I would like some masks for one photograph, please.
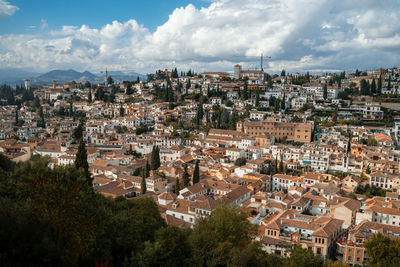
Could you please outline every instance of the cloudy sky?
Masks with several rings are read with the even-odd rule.
[[[264,70],[275,72],[285,69],[290,71],[323,70],[335,71],[400,66],[400,1],[396,0],[240,0],[187,1],[183,0],[134,1],[74,0],[63,1],[45,0],[0,0],[0,67],[20,68],[41,71],[56,69],[69,69],[99,71],[103,69],[135,71],[142,73],[152,72],[156,69],[177,67],[184,70],[191,68],[198,72],[205,71],[231,71],[235,63],[241,63],[246,68],[259,68],[258,56],[262,53],[272,58],[265,62]]]

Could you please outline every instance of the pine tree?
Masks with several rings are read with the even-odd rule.
[[[187,166],[185,163],[184,167],[184,171],[182,177],[183,183],[183,187],[185,188],[189,186],[190,180],[189,175],[187,170]]]
[[[160,161],[159,150],[158,146],[154,146],[152,151],[151,158],[151,170],[157,170],[160,166]]]
[[[146,182],[145,171],[143,170],[142,169],[141,182],[140,194],[143,195],[145,194],[147,190],[146,186]]]
[[[87,159],[87,151],[83,140],[82,137],[79,141],[78,152],[77,150],[75,162],[74,164],[76,169],[83,169],[84,172],[87,179],[88,185],[92,186],[92,180],[91,175],[89,169],[89,165]]]
[[[175,190],[174,191],[176,195],[179,195],[180,188],[180,184],[178,176],[176,179],[175,186]]]
[[[199,164],[199,162],[197,159],[195,166],[193,174],[193,184],[195,184],[199,182],[200,180]]]

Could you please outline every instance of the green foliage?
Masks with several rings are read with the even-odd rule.
[[[142,168],[141,183],[140,194],[143,195],[145,194],[147,190],[146,181],[146,171],[143,169]]]
[[[151,155],[151,170],[157,170],[160,166],[161,165],[160,161],[160,157],[159,152],[160,154],[160,148],[159,150],[158,146],[154,146]]]
[[[290,249],[290,258],[287,258],[284,265],[290,267],[319,267],[323,265],[323,260],[320,256],[315,256],[313,252],[311,250],[305,249],[299,246],[295,246],[294,248]]]
[[[184,164],[184,171],[182,177],[183,182],[183,186],[185,189],[188,185],[189,187],[190,180],[189,175],[187,170],[187,166],[188,165]]]
[[[384,196],[386,195],[386,191],[384,189],[377,187],[374,185],[370,186],[369,184],[365,185],[366,186],[360,185],[358,186],[355,191],[356,194],[361,194],[365,195],[369,197],[378,196]]]
[[[242,166],[246,164],[246,158],[239,158],[233,163],[237,166]]]
[[[326,100],[328,96],[327,84],[326,86],[326,83],[323,87],[323,96],[324,100]]]
[[[400,266],[400,239],[390,239],[389,237],[383,236],[380,232],[371,239],[366,241],[364,245],[367,250],[368,256],[369,256],[366,262],[367,266]]]
[[[138,127],[137,127],[135,131],[136,135],[139,135],[147,132],[151,130],[147,125],[142,125]]]
[[[177,176],[175,183],[174,193],[177,195],[179,195],[180,188],[180,184],[179,179]]]
[[[72,134],[75,139],[80,140],[83,136],[83,127],[82,123],[78,123],[80,124],[73,130],[73,134]]]
[[[74,165],[77,170],[82,170],[84,173],[87,180],[88,185],[91,186],[92,186],[92,181],[91,174],[89,170],[89,165],[87,159],[87,151],[83,140],[82,137],[79,141],[78,151],[77,151],[75,160]]]
[[[200,180],[199,162],[199,160],[197,160],[195,166],[193,173],[193,180],[192,178],[193,184],[194,184],[198,183]]]

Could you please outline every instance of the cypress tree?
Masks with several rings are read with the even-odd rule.
[[[286,109],[286,96],[284,95],[281,102],[281,109],[284,110]]]
[[[18,112],[18,108],[16,109],[15,118],[15,124],[17,125],[19,121]]]
[[[327,85],[325,84],[323,88],[323,96],[324,100],[326,100],[328,96]]]
[[[260,94],[259,96],[259,91],[257,88],[256,93],[255,106],[258,107],[259,106]]]
[[[175,190],[174,191],[176,195],[179,195],[180,188],[180,184],[178,176],[176,179],[175,186]]]
[[[184,168],[184,170],[182,178],[183,182],[183,186],[184,188],[188,187],[190,182],[189,175],[187,170],[187,166],[185,163]]]
[[[283,152],[280,157],[279,170],[280,173],[283,173],[284,169],[283,162]]]
[[[150,166],[148,161],[146,161],[145,168],[145,176],[146,178],[150,176]]]
[[[380,76],[378,80],[377,93],[379,96],[382,92],[382,76]]]
[[[146,183],[145,170],[142,170],[142,176],[141,183],[140,194],[143,195],[145,194],[147,190],[146,185]]]
[[[376,84],[375,79],[373,79],[370,87],[371,89],[371,93],[372,95],[376,94]]]
[[[247,100],[248,98],[248,84],[247,80],[245,80],[243,93],[242,98],[242,100]]]
[[[151,170],[157,170],[160,166],[160,161],[159,150],[158,146],[154,146],[152,151],[151,158]]]
[[[73,107],[72,102],[71,100],[69,107],[69,116],[72,117],[73,117],[74,112],[73,111]]]
[[[92,101],[92,91],[90,87],[88,95],[88,102],[91,103]]]
[[[199,164],[199,162],[197,159],[195,166],[195,168],[193,174],[193,184],[195,184],[199,182],[200,180]]]
[[[82,137],[79,141],[78,152],[77,150],[75,162],[74,164],[76,169],[78,169],[78,170],[82,168],[84,170],[86,178],[87,178],[88,185],[92,186],[92,181],[91,174],[89,170],[89,165],[87,159],[87,151],[83,140]]]

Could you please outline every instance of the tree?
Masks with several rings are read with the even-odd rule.
[[[196,123],[198,126],[201,125],[201,122],[204,115],[203,106],[203,104],[201,100],[200,102],[197,109],[196,118]]]
[[[141,182],[140,194],[143,195],[145,194],[147,190],[146,183],[146,172],[147,171],[143,170],[142,169]]]
[[[237,208],[229,205],[223,205],[217,207],[208,218],[199,218],[196,223],[189,239],[192,248],[192,261],[198,266],[258,266],[245,263],[252,260],[239,252],[244,251],[253,256],[255,254],[260,254],[263,256],[255,258],[265,258],[263,252],[257,245],[252,243],[251,238],[256,232],[255,226],[250,224],[247,219],[248,215],[242,212]],[[240,265],[237,263],[245,261]],[[267,266],[275,266],[273,265],[264,265]],[[263,266],[261,263],[259,266]]]
[[[326,100],[328,96],[327,84],[324,84],[323,91],[323,96],[324,100]]]
[[[246,78],[244,82],[244,87],[242,95],[242,100],[247,100],[248,98],[248,82]]]
[[[92,181],[91,174],[89,170],[89,165],[87,159],[87,151],[85,147],[85,144],[82,138],[79,141],[78,152],[77,150],[74,166],[75,164],[75,168],[78,170],[82,169],[85,175],[88,185],[92,186]]]
[[[281,72],[281,76],[280,74],[281,77],[286,76],[286,71],[283,69]]]
[[[128,153],[129,155],[133,155],[132,143],[131,145],[130,143]]]
[[[150,176],[150,172],[151,168],[147,160],[145,166],[144,172],[145,170],[145,176],[146,178]]]
[[[246,164],[246,158],[242,157],[240,158],[238,158],[235,162],[234,164],[237,166],[242,166]]]
[[[314,254],[311,250],[305,249],[300,246],[296,245],[295,247],[289,250],[290,253],[290,257],[286,259],[284,266],[295,267],[321,267],[323,264],[323,260],[321,257],[314,255]]]
[[[281,109],[284,110],[286,109],[286,96],[284,95],[281,102]]]
[[[121,106],[119,110],[120,116],[123,117],[125,113],[125,109]]]
[[[370,174],[371,172],[369,164],[368,163],[366,170],[366,174]]]
[[[378,80],[377,90],[377,94],[380,95],[382,92],[382,76],[380,76]]]
[[[179,195],[180,188],[180,184],[179,179],[177,176],[175,183],[175,190],[174,191],[176,195]]]
[[[107,84],[109,85],[114,84],[114,80],[113,80],[112,76],[108,76],[107,79]]]
[[[361,95],[369,95],[370,93],[369,86],[365,79],[362,79],[360,82],[360,87]]]
[[[131,263],[132,266],[164,266],[168,267],[181,266],[190,266],[191,251],[191,247],[188,241],[188,232],[176,227],[164,227],[155,232],[155,243],[145,242],[143,251],[140,253],[138,262],[133,256]]]
[[[92,96],[92,91],[90,87],[88,95],[88,102],[91,103],[93,101]]]
[[[46,124],[45,122],[43,110],[42,105],[39,110],[39,113],[40,121],[38,125],[39,126],[43,128],[46,128]]]
[[[199,160],[197,160],[195,166],[193,173],[193,180],[192,178],[193,184],[194,184],[198,183],[200,180],[199,162]]]
[[[78,126],[73,130],[73,137],[78,140],[80,140],[83,136],[83,126],[81,121]]]
[[[260,96],[258,88],[256,91],[256,95],[255,106],[258,107],[259,106]]]
[[[15,125],[18,125],[19,121],[18,113],[18,109],[17,107],[15,114]]]
[[[69,116],[72,117],[74,116],[73,104],[72,101],[69,103]]]
[[[368,256],[367,262],[367,266],[400,266],[400,239],[392,239],[379,233],[376,235],[374,235],[372,239],[368,240],[364,243],[364,246],[367,250]]]
[[[151,155],[151,170],[157,170],[160,166],[161,165],[160,162],[159,150],[158,146],[154,146]]]
[[[377,91],[375,79],[373,79],[370,87],[371,94],[374,95],[378,92]]]
[[[183,167],[184,169],[184,171],[182,176],[183,186],[185,188],[189,186],[190,180],[189,175],[187,170],[187,166],[185,163]]]

